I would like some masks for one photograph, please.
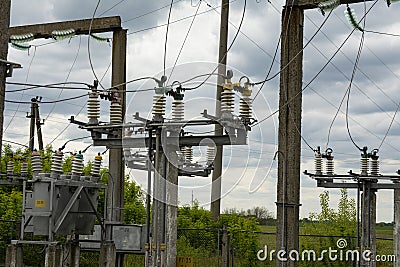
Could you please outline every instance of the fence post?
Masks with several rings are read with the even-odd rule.
[[[228,229],[227,225],[224,225],[222,231],[222,267],[229,267],[229,253],[230,247],[229,242]]]

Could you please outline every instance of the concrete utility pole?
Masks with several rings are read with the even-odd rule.
[[[38,101],[37,100],[33,102],[35,113],[35,119],[36,127],[38,138],[38,142],[39,150],[43,151],[44,147],[43,143],[43,139],[41,127],[43,123],[40,122],[40,117]]]
[[[281,65],[280,83],[279,118],[278,150],[283,153],[279,153],[278,170],[277,201],[277,224],[276,249],[284,249],[285,251],[298,250],[299,246],[299,217],[300,195],[300,172],[301,138],[300,134],[301,126],[302,98],[302,61],[304,10],[295,6],[287,6],[283,8],[282,19]],[[294,261],[283,262],[284,266],[298,266],[298,263]],[[277,266],[283,266],[281,262],[277,260]]]
[[[125,165],[123,161],[123,152],[122,148],[111,148],[109,152],[109,172],[110,176],[108,188],[108,196],[107,211],[109,214],[106,219],[113,223],[123,223],[124,217],[124,182],[125,178],[124,171]],[[123,29],[113,31],[112,62],[112,86],[121,85],[116,88],[119,94],[120,99],[120,103],[122,107],[122,122],[124,119],[126,104],[126,85],[124,84],[126,81],[126,57],[127,31]],[[117,266],[123,266],[123,254],[117,254]],[[107,239],[111,239],[111,224],[107,233]],[[122,130],[117,134],[122,138]],[[101,251],[113,252],[112,248],[111,250],[103,250]],[[109,257],[113,257],[111,254]]]
[[[29,150],[32,151],[34,150],[34,146],[35,128],[35,110],[34,101],[36,101],[36,98],[32,98],[31,101],[31,111],[30,115],[27,115],[27,118],[30,118],[30,127],[29,144]]]
[[[375,257],[376,255],[376,190],[371,188],[371,182],[366,180],[363,184],[363,191],[361,199],[362,199],[362,225],[361,248],[364,250],[368,250],[372,252]],[[376,267],[376,261],[366,261],[363,259],[361,259],[361,267]]]
[[[150,266],[154,267],[165,266],[164,258],[163,257],[165,253],[165,234],[163,230],[165,229],[165,206],[164,197],[166,193],[165,190],[166,162],[167,163],[163,149],[161,145],[162,134],[161,129],[157,129],[156,134],[155,170],[154,175],[153,194],[154,194],[152,207],[153,207],[152,231],[151,264]]]
[[[177,151],[180,147],[169,145],[166,152],[168,161],[167,168],[166,191],[166,251],[167,253],[166,266],[176,266],[177,248],[177,240],[178,208],[178,158]],[[179,131],[173,131],[170,136],[173,134],[178,140],[179,137]]]
[[[226,75],[227,51],[228,30],[229,20],[229,0],[222,0],[221,11],[220,33],[218,65],[217,91],[216,96],[216,117],[221,117],[221,101],[222,85],[225,81],[222,75]],[[211,197],[211,216],[215,221],[219,220],[221,205],[221,196],[222,174],[222,166],[223,146],[219,144],[216,148],[216,153],[214,161],[214,168],[212,176]],[[223,135],[223,128],[220,124],[215,124],[215,135],[219,136]]]
[[[10,23],[10,16],[11,0],[2,0],[2,3],[0,5],[0,15],[1,13],[0,20],[0,59],[7,60],[8,52],[8,31]],[[0,135],[0,148],[2,148],[3,132],[4,110],[5,90],[6,72],[7,68],[6,64],[0,64],[0,130],[1,128]],[[1,156],[1,151],[0,154]]]
[[[394,267],[400,267],[400,189],[395,189],[394,192],[394,243],[394,248],[395,260]]]

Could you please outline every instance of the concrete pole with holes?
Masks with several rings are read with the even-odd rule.
[[[216,100],[216,116],[219,117],[221,116],[221,103],[220,105],[222,89],[221,83],[222,85],[224,82],[222,75],[226,75],[227,51],[228,30],[229,20],[229,0],[222,0],[221,13],[220,35],[219,48],[219,55],[218,60],[219,64],[218,69],[217,87]],[[222,166],[223,146],[219,145],[220,146],[216,146],[216,153],[214,161],[214,168],[212,176],[211,195],[211,216],[215,221],[219,220],[221,205]],[[223,128],[220,124],[215,124],[215,135],[218,136],[223,135]]]
[[[106,231],[106,239],[110,241],[112,240],[112,228],[111,224],[122,224],[124,220],[124,185],[125,179],[124,170],[125,166],[123,158],[123,148],[111,148],[109,151],[109,172],[107,206],[107,219],[108,223]],[[127,35],[127,31],[123,29],[113,31],[112,60],[112,86],[116,86],[122,109],[122,121],[123,123],[126,107],[126,85],[124,84],[126,81],[126,55]],[[115,248],[106,249],[100,251],[106,254],[105,258],[112,258],[116,256],[115,266],[123,266],[124,254],[120,253],[114,254],[116,252]],[[123,134],[122,129],[118,134],[119,138],[122,138]],[[113,242],[105,244],[107,246],[113,246]]]
[[[302,60],[304,11],[300,8],[287,6],[283,8],[282,17],[281,69],[280,79],[279,118],[278,143],[278,150],[282,152],[278,156],[278,165],[277,204],[277,224],[276,249],[288,251],[294,250],[298,251],[299,247],[299,218],[300,196],[300,168],[301,146],[301,137],[299,132],[301,128],[302,98]],[[294,261],[281,262],[277,260],[276,266],[288,266],[293,267],[298,266],[298,262]]]
[[[394,241],[394,252],[395,258],[394,267],[400,267],[400,189],[394,189],[394,237],[393,235]],[[396,183],[400,182],[400,181],[396,181]]]

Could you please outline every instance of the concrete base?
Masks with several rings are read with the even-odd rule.
[[[62,248],[60,244],[55,245],[51,244],[46,248],[45,265],[45,267],[62,267],[63,259],[63,257]]]
[[[73,240],[70,240],[65,246],[64,254],[65,256],[65,261],[63,265],[63,266],[70,267],[79,267],[80,252],[80,248],[79,243],[78,243]]]
[[[6,253],[6,262],[5,266],[8,267],[22,267],[23,265],[23,254],[21,245],[15,244],[11,244],[9,245],[8,245]]]
[[[110,241],[106,241],[108,242],[103,242],[100,247],[99,267],[115,267],[116,265],[116,250],[114,242]]]

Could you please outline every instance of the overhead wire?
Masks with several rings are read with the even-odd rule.
[[[335,52],[324,65],[302,89],[302,90],[297,93],[297,94],[290,99],[284,103],[276,110],[269,115],[254,124],[253,123],[253,127],[260,124],[261,123],[270,118],[279,112],[280,110],[281,109],[285,107],[291,102],[299,95],[305,91],[315,80],[324,70],[347,42],[355,31],[355,29],[353,29],[338,48]],[[368,14],[377,3],[378,1],[379,0],[375,0],[362,19],[363,20],[366,14]]]
[[[44,104],[50,104],[62,102],[78,99],[89,95],[87,94],[82,94],[84,95],[80,95],[63,99],[60,99],[52,101],[43,101],[37,103]],[[21,101],[17,101],[5,99],[4,101],[8,103],[25,104],[30,104],[33,102]]]
[[[363,49],[365,34],[363,30],[361,30],[361,39],[360,42],[356,59],[354,65],[350,81],[347,92],[346,109],[346,126],[349,137],[355,147],[360,151],[362,151],[362,147],[358,146],[351,134],[348,117],[349,109],[349,104],[351,92],[352,85],[354,80],[357,69],[357,68],[361,55]],[[366,22],[366,14],[367,16],[366,9],[366,5],[365,0],[364,1],[365,14],[363,19],[364,27],[362,28],[365,28]],[[347,7],[348,11],[350,9],[348,4],[347,3]],[[360,29],[361,28],[357,27],[355,28],[360,30]]]
[[[171,0],[171,2],[168,15],[166,31],[165,35],[164,50],[164,56],[163,69],[163,73],[165,77],[166,71],[166,61],[167,53],[168,35],[170,23],[171,14],[172,10],[172,7],[174,0]]]
[[[156,9],[143,14],[130,19],[128,19],[121,22],[124,23],[132,21],[145,16],[152,14],[165,8],[170,7],[170,4],[169,4],[167,5],[166,5]],[[176,3],[180,2],[184,0],[177,0],[173,2],[175,3],[173,4],[178,4]]]
[[[113,9],[125,1],[127,0],[122,0],[120,1],[112,6],[112,7],[109,8],[100,14],[99,17],[103,16],[105,14]]]
[[[57,135],[57,136],[53,138],[51,142],[48,144],[51,144],[56,140],[71,126],[71,122],[69,122]],[[87,103],[85,103],[75,115],[76,118],[84,109],[87,105]],[[105,73],[102,77],[102,80],[105,76]],[[106,73],[108,70],[107,68]],[[102,81],[101,79],[100,82]]]
[[[91,32],[93,23],[95,16],[96,13],[98,8],[101,1],[102,0],[98,0],[98,1],[94,10],[90,23],[88,34],[89,37],[88,38],[87,47],[89,62],[92,72],[96,80],[99,80],[95,71],[94,68],[91,56],[90,43],[91,38],[90,37]],[[99,85],[104,89],[104,86],[99,81]]]
[[[27,71],[26,77],[25,80],[25,84],[28,81],[31,68],[33,61],[36,55],[36,51],[37,49],[38,48],[34,47],[34,52],[30,61]],[[13,120],[16,114],[20,107],[20,105],[18,102],[17,110],[14,114],[10,121],[8,123],[4,130],[4,133],[7,132],[7,131]],[[22,100],[24,94],[22,93],[20,100]]]
[[[91,86],[85,83],[80,83],[68,82],[56,83],[44,85],[28,83],[10,82],[6,82],[6,84],[15,85],[19,85],[24,86],[24,88],[10,90],[6,90],[7,93],[11,93],[23,91],[26,91],[39,88],[62,89],[68,89],[87,90],[92,90],[88,88]],[[89,86],[87,87],[77,87],[61,86],[57,86],[63,84],[83,84]],[[30,87],[25,87],[27,86],[29,86]]]
[[[221,61],[219,61],[216,67],[207,77],[207,78],[198,85],[194,87],[190,88],[183,88],[186,90],[193,90],[197,89],[206,83],[207,81],[218,68],[221,63],[226,57],[228,53],[233,46],[240,32],[244,19],[246,11],[247,1],[248,0],[244,0],[244,3],[243,10],[241,18],[238,29],[235,34],[230,44],[222,58]]]
[[[75,56],[73,60],[73,62],[69,70],[65,80],[65,83],[67,83],[69,78],[76,63],[78,58],[81,46],[82,39],[80,35],[79,40],[79,42],[77,50]],[[45,120],[47,120],[50,115],[54,110],[57,104],[58,103],[54,103],[54,104],[51,109],[47,115]],[[64,88],[62,88],[57,97],[57,99],[59,99],[64,90]],[[65,87],[65,84],[64,85]]]
[[[390,100],[398,107],[398,103],[391,98],[380,86],[376,83],[357,65],[357,70],[369,80],[375,86]],[[339,113],[339,109],[340,109],[347,95],[347,89],[345,93],[346,94],[344,94],[339,106],[329,127],[327,140],[326,147],[327,149],[329,146],[330,136],[333,125]],[[387,112],[385,110],[366,94],[357,84],[353,84],[354,88],[355,87],[373,103],[383,112]],[[330,64],[347,79],[350,80],[343,71],[332,62]],[[311,43],[312,46],[326,59],[328,59],[326,55],[315,45]],[[354,65],[354,61],[353,61],[342,51],[340,51],[343,56],[352,64]],[[331,39],[321,30],[321,32],[327,39],[332,44],[337,48],[337,47]],[[319,26],[312,20],[306,16],[316,28],[317,27]],[[385,113],[391,118],[393,117],[389,114]],[[393,118],[391,124],[394,123]],[[368,48],[364,43],[364,46]],[[389,130],[391,126],[390,124],[389,128]]]
[[[201,2],[203,1],[200,0],[197,6],[197,8],[193,18],[190,24],[186,34],[179,51],[173,66],[168,78],[167,83],[172,76],[178,61],[180,57],[187,40],[190,33],[193,25],[196,18],[201,5]]]
[[[308,46],[320,31],[325,24],[328,20],[332,12],[332,9],[325,18],[323,22],[322,22],[320,26],[312,36],[298,53],[292,58],[289,61],[286,65],[282,66],[280,70],[276,73],[270,77],[269,76],[271,70],[273,65],[273,61],[265,79],[263,81],[252,83],[252,85],[261,85],[260,89],[258,90],[256,96],[255,95],[254,100],[258,95],[262,89],[265,83],[275,78],[290,66],[290,65],[297,57],[303,53],[303,52]],[[275,50],[275,53],[274,57],[276,57],[277,50]],[[283,39],[281,38],[281,36],[279,40]]]

